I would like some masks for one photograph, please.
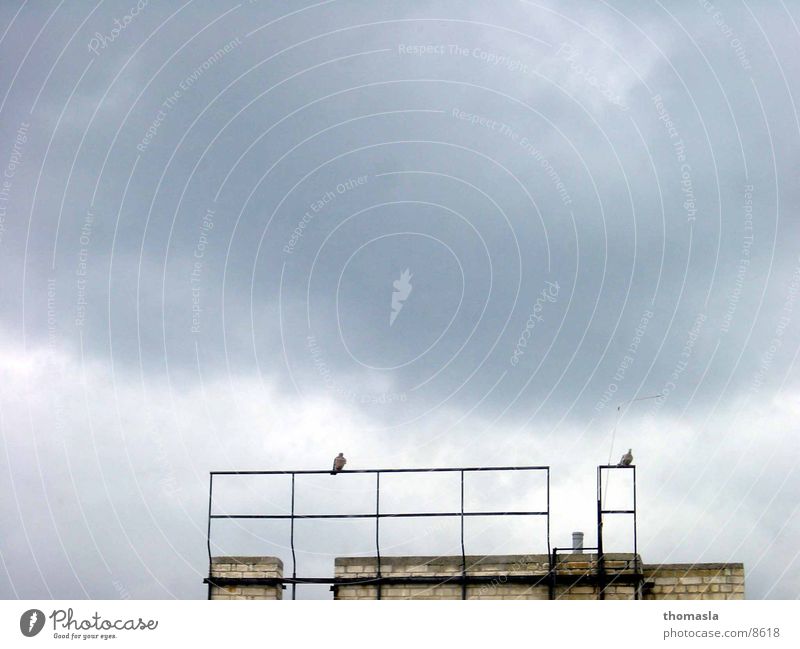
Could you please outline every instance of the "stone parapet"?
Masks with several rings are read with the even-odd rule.
[[[666,564],[645,566],[644,571],[647,587],[644,599],[713,600],[745,599],[745,584],[744,567],[742,563],[699,563],[697,564]]]
[[[744,569],[741,563],[643,565],[640,558],[630,553],[606,553],[601,564],[597,553],[558,554],[554,595],[556,599],[582,600],[599,598],[601,584],[605,584],[603,595],[607,600],[634,599],[638,588],[643,599],[744,599]],[[521,555],[466,556],[466,599],[550,599],[549,555]],[[415,556],[399,557],[388,556],[381,559],[381,579],[380,594],[382,599],[461,599],[464,592],[460,579],[462,572],[462,557]],[[363,583],[337,585],[334,589],[335,599],[376,599],[379,588],[368,581],[377,577],[377,561],[375,557],[347,557],[335,559],[335,577],[347,579],[364,579]]]
[[[380,561],[380,598],[385,599],[413,599],[434,600],[471,599],[501,600],[510,599],[545,600],[551,598],[573,600],[599,599],[602,585],[604,600],[635,599],[638,590],[644,600],[712,600],[745,599],[744,565],[740,563],[643,564],[638,556],[628,553],[606,553],[601,561],[597,554],[558,554],[554,580],[551,576],[549,558],[547,554],[517,555],[466,556],[466,580],[462,581],[462,556],[385,556]],[[209,599],[274,600],[282,599],[283,564],[277,557],[231,556],[212,558],[209,591]],[[376,583],[378,560],[372,557],[336,557],[334,573],[334,598],[344,600],[377,599],[379,587]]]
[[[218,600],[282,600],[282,584],[269,584],[259,583],[258,580],[281,579],[283,575],[283,563],[279,558],[266,556],[222,556],[211,558],[211,580],[217,579],[224,580],[224,584],[209,583],[209,599]]]

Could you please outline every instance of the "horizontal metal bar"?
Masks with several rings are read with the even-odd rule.
[[[625,509],[623,510],[601,510],[601,513],[606,514],[634,514],[636,510],[630,509]]]
[[[318,584],[347,585],[362,585],[415,583],[424,584],[442,584],[455,582],[484,583],[496,582],[502,577],[504,583],[510,582],[521,583],[540,583],[548,579],[548,575],[468,575],[464,577],[460,574],[449,576],[411,576],[351,577],[329,577],[241,578],[205,578],[203,582],[223,587],[230,586],[264,586],[288,584]]]
[[[409,518],[432,517],[461,517],[461,512],[421,512],[419,513],[393,513],[355,514],[277,514],[273,515],[251,514],[211,514],[211,519],[271,519],[276,520],[303,519],[363,519],[386,518]],[[547,516],[547,511],[513,511],[511,512],[464,512],[464,516]]]
[[[339,471],[335,475],[347,474],[402,473],[454,472],[513,471],[536,471],[549,470],[550,466],[507,466],[505,467],[479,467],[457,468],[450,467],[444,468],[429,468],[377,469],[356,469]],[[318,475],[331,474],[330,470],[253,470],[210,471],[210,475]]]
[[[644,579],[643,573],[629,572],[608,574],[604,579],[596,574],[587,572],[580,574],[558,573],[554,575],[548,573],[536,575],[464,575],[458,574],[450,576],[439,575],[362,577],[316,577],[234,578],[210,577],[203,580],[207,584],[223,587],[246,586],[274,586],[288,584],[330,584],[336,586],[390,584],[415,584],[480,583],[497,583],[501,578],[503,584],[510,583],[535,584],[543,583],[554,576],[558,582],[576,585],[583,583],[613,582],[636,583]]]
[[[631,464],[626,466],[616,465],[608,464],[610,465],[600,465],[599,464],[598,469],[634,469],[635,465]]]

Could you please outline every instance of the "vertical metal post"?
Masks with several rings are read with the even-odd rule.
[[[606,583],[605,574],[605,565],[603,545],[603,516],[602,493],[602,468],[598,465],[597,474],[597,549],[598,555],[597,559],[598,569],[598,599],[605,600],[605,587]]]
[[[294,515],[295,511],[295,473],[291,473],[291,505],[290,528],[290,543],[292,558],[292,575],[293,579],[296,579],[296,558],[294,542],[294,527],[295,519]],[[292,587],[292,600],[296,600],[296,584],[293,580]]]
[[[211,543],[211,523],[213,487],[213,473],[209,473],[209,491],[208,510],[207,533],[207,548],[209,569],[208,574],[210,579],[212,576],[212,568]],[[209,583],[208,588],[208,599],[211,599],[212,586]]]
[[[548,556],[550,553],[551,548],[550,531],[550,470],[548,466],[546,471],[547,491],[547,499],[546,508],[547,514],[546,519],[546,528],[547,540]]]
[[[556,579],[555,574],[557,557],[555,548],[551,552],[550,529],[550,469],[548,466],[546,470],[547,495],[547,501],[546,506],[547,514],[546,518],[547,532],[547,541],[549,568],[548,583],[549,599],[554,600],[556,591]]]
[[[381,581],[382,576],[381,565],[380,542],[379,532],[380,510],[380,470],[376,474],[376,556],[377,560],[376,567],[377,584],[376,585],[377,599],[380,600],[382,596]]]
[[[634,569],[638,576],[641,572],[638,551],[638,535],[637,512],[636,491],[637,493],[636,482],[636,467],[632,465],[633,477],[633,512],[634,534]],[[638,600],[642,598],[641,588],[643,579],[637,579],[634,594],[634,598]]]
[[[637,513],[637,509],[636,494],[637,490],[636,485],[636,470],[635,466],[632,467],[633,473],[633,506],[634,528],[634,553],[637,558],[638,556],[638,536]]]
[[[603,545],[602,540],[602,476],[601,469],[598,465],[597,472],[597,545],[598,553],[601,553]]]
[[[467,599],[466,568],[464,533],[464,473],[463,469],[460,473],[461,488],[460,509],[460,532],[461,544],[462,566],[462,600]]]

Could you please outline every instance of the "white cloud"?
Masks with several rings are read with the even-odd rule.
[[[78,358],[37,348],[25,355],[3,349],[2,432],[9,463],[4,490],[17,496],[4,500],[3,515],[8,531],[0,547],[20,596],[44,596],[44,585],[30,578],[23,557],[38,561],[53,596],[74,596],[77,581],[94,597],[115,597],[119,582],[134,596],[202,596],[207,472],[213,469],[327,468],[335,452],[344,451],[352,468],[391,466],[547,464],[552,466],[553,545],[567,545],[572,529],[583,529],[593,539],[595,465],[606,460],[608,436],[566,428],[549,437],[547,426],[519,430],[507,424],[484,433],[489,423],[472,419],[437,438],[454,413],[441,413],[410,431],[374,434],[375,423],[356,407],[324,394],[295,398],[253,377],[175,384],[149,377],[143,385],[129,374],[114,376],[99,362],[82,368]],[[751,596],[764,595],[791,558],[790,540],[800,528],[793,496],[800,480],[794,473],[791,451],[796,449],[795,390],[759,409],[749,409],[730,422],[730,413],[722,413],[706,431],[663,416],[645,430],[618,430],[617,453],[632,445],[639,469],[640,549],[646,561],[746,561]],[[469,532],[473,547],[488,551],[529,551],[545,540],[540,530],[503,520]],[[471,486],[475,506],[531,507],[542,494],[535,480],[510,483],[482,477]],[[370,503],[371,482],[306,482],[305,503],[337,511],[351,503]],[[386,533],[386,551],[454,551],[446,523],[432,529],[421,524]],[[405,507],[436,507],[450,502],[450,484],[408,481],[395,496]],[[318,552],[306,565],[323,572],[332,554],[369,550],[367,539],[335,529],[328,532],[331,546],[307,539]],[[285,506],[285,486],[263,492],[257,482],[234,487],[223,500],[233,507]],[[274,528],[262,527],[255,538],[243,527],[220,533],[221,542],[285,552],[285,542]],[[800,579],[799,567],[791,568],[771,594],[794,596]],[[624,528],[610,528],[609,543],[627,544]],[[610,499],[625,496],[615,475]]]

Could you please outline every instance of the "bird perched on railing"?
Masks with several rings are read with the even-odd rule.
[[[629,449],[621,458],[618,466],[622,467],[626,467],[631,465],[633,461],[632,449]]]
[[[334,475],[343,470],[344,467],[347,461],[342,452],[340,452],[334,459],[333,464],[333,468],[330,475]]]

